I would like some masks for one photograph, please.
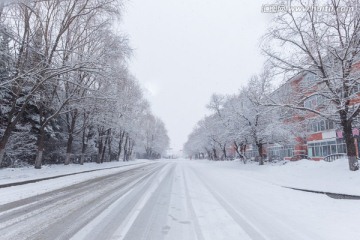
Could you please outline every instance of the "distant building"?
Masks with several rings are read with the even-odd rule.
[[[314,113],[304,112],[300,114],[296,111],[288,111],[284,111],[280,116],[284,123],[297,123],[302,127],[298,130],[298,134],[294,140],[294,144],[287,145],[273,144],[267,144],[265,149],[268,159],[275,158],[293,160],[306,156],[310,159],[315,160],[320,160],[329,155],[336,154],[346,154],[346,145],[343,138],[342,129],[333,122],[326,119],[322,118]],[[290,79],[272,94],[280,99],[285,96],[284,101],[292,101],[301,100],[296,98],[286,100],[286,96],[290,96],[289,91],[297,92],[301,87],[311,85],[311,81],[315,82],[315,75],[308,73],[303,74],[299,74]],[[319,109],[330,106],[324,102],[323,96],[316,94],[319,84],[313,84],[305,94],[314,95],[302,102],[305,108]],[[357,155],[359,157],[360,142],[359,131],[359,127],[354,127],[353,133]],[[249,146],[246,152],[247,157],[254,157],[259,156],[255,147]],[[357,94],[350,102],[355,105],[360,103],[360,84],[355,90]]]

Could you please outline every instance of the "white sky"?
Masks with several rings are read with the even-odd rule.
[[[205,106],[208,102],[212,93],[232,94],[237,92],[247,81],[252,75],[257,73],[261,70],[264,59],[260,53],[259,44],[260,38],[265,32],[266,26],[270,19],[270,15],[261,12],[261,5],[273,1],[252,0],[131,0],[126,2],[121,29],[129,35],[131,45],[134,50],[134,56],[130,64],[131,71],[147,91],[146,97],[151,103],[154,114],[161,118],[165,123],[171,142],[171,147],[177,150],[181,149],[196,123],[208,112]]]

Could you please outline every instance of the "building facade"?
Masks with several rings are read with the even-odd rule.
[[[267,144],[266,149],[266,154],[268,159],[278,159],[295,160],[306,157],[312,160],[321,160],[330,155],[339,154],[346,154],[346,146],[341,128],[334,122],[327,119],[323,118],[316,114],[308,111],[298,111],[290,108],[286,111],[282,111],[279,116],[284,124],[292,124],[297,127],[294,128],[293,144],[286,145],[274,144]],[[316,79],[314,74],[305,73],[307,74],[299,74],[290,79],[276,90],[271,96],[279,102],[283,104],[287,104],[295,102],[303,104],[303,108],[318,110],[326,110],[332,107],[321,94],[317,94],[317,89],[322,86],[316,83]],[[353,133],[357,155],[359,157],[360,142],[359,131],[359,127],[353,127]],[[360,103],[360,84],[354,90],[351,101],[351,105],[355,106]],[[247,157],[255,157],[257,154],[254,148],[250,147],[247,152]],[[354,125],[358,126],[360,121],[359,116]],[[304,101],[300,100],[304,97]]]

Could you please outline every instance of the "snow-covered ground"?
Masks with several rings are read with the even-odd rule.
[[[51,177],[55,176],[75,173],[85,171],[89,171],[99,169],[104,169],[109,168],[126,166],[135,164],[146,163],[150,160],[133,160],[135,161],[123,162],[122,161],[116,162],[106,162],[99,164],[93,162],[89,163],[85,163],[84,165],[76,164],[65,165],[61,164],[57,165],[43,165],[41,170],[36,169],[32,166],[19,168],[8,168],[0,169],[0,185],[9,183],[26,181],[35,179]]]
[[[359,200],[343,200],[330,198],[325,195],[298,191],[281,187],[286,186],[352,194],[358,194],[359,178],[360,173],[347,171],[347,163],[340,160],[332,163],[303,161],[261,166],[251,163],[245,165],[238,161],[228,162],[195,161],[180,159],[178,160],[163,160],[146,164],[140,168],[133,166],[123,168],[134,168],[128,172],[112,169],[83,174],[1,189],[0,202],[10,202],[6,196],[13,196],[13,200],[24,198],[25,206],[0,205],[0,223],[8,224],[12,227],[0,227],[0,236],[16,237],[19,239],[43,236],[42,240],[59,233],[58,239],[117,239],[140,240],[144,239],[195,240],[236,240],[240,239],[267,240],[360,240],[360,232],[359,228],[360,216]],[[20,195],[11,194],[12,190],[20,193],[30,188],[32,195],[42,194],[42,198],[31,201]],[[71,184],[87,180],[95,187],[78,185],[71,189]],[[27,221],[41,223],[36,231]],[[48,192],[53,188],[61,190],[54,195]],[[44,216],[38,213],[44,212]]]
[[[94,170],[101,170],[52,179],[38,182],[0,189],[0,204],[3,204],[37,195],[65,187],[91,179],[127,170],[137,167],[142,164],[150,164],[155,162],[144,160],[134,160],[136,161],[124,162],[107,162],[102,164],[90,163],[86,163],[83,165],[76,164],[66,165],[51,165],[43,166],[41,170],[32,167],[16,168],[8,168],[0,170],[0,185],[4,184],[20,182],[57,176],[62,175]]]
[[[284,161],[273,164],[269,163],[263,166],[258,166],[258,163],[254,162],[250,162],[244,165],[243,163],[238,161],[228,162],[207,162],[206,165],[208,164],[239,171],[241,175],[261,180],[281,186],[320,191],[356,195],[360,195],[360,171],[353,172],[349,171],[348,164],[346,159],[339,159],[333,162],[317,161],[304,160],[292,162],[288,161]]]
[[[330,239],[338,240],[345,239],[360,239],[360,232],[359,228],[360,216],[359,200],[340,200],[330,198],[324,195],[297,191],[280,187],[284,185],[319,190],[327,190],[336,192],[343,189],[345,193],[359,193],[360,173],[347,171],[347,163],[338,161],[332,163],[307,161],[291,162],[284,165],[267,166],[259,166],[255,163],[244,165],[239,162],[218,162],[200,161],[190,167],[196,176],[204,182],[223,205],[228,213],[238,213],[234,218],[241,218],[260,232],[262,236],[256,239]]]

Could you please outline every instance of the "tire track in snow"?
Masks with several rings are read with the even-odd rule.
[[[173,185],[174,171],[174,166],[172,163],[170,168],[164,177],[160,179],[155,189],[149,193],[149,195],[145,197],[144,204],[140,207],[141,211],[139,211],[126,234],[123,239],[127,239],[131,240],[135,239],[138,240],[155,239],[157,240],[164,239],[164,235],[162,226],[166,223],[167,216],[170,203],[170,197],[171,189]]]
[[[167,164],[161,170],[152,175],[145,181],[141,184],[134,187],[122,197],[113,202],[109,207],[78,232],[71,238],[75,240],[80,239],[92,240],[105,239],[124,239],[136,220],[137,220],[148,200],[153,196],[154,192],[164,181],[164,179],[168,173],[170,166],[171,165]],[[143,227],[136,229],[139,234],[143,232]],[[148,206],[149,210],[154,206]],[[144,218],[149,221],[152,219]]]
[[[128,185],[115,196],[107,199],[105,204],[102,202],[97,204],[97,208],[89,207],[87,213],[82,213],[82,215],[89,219],[81,225],[81,227],[78,226],[68,233],[63,239],[85,239],[89,240],[92,239],[96,240],[101,239],[114,239],[113,234],[121,223],[129,214],[143,194],[156,176],[163,169],[165,165],[163,165],[154,169],[154,170],[139,178],[135,178],[134,182]],[[92,230],[87,232],[83,233],[84,227]],[[77,212],[73,212],[74,217],[78,216]],[[106,215],[106,218],[101,217]]]
[[[132,194],[134,189],[138,186],[143,186],[147,184],[154,176],[157,172],[163,169],[164,165],[160,165],[147,171],[141,176],[136,175],[131,178],[126,179],[126,181],[123,186],[124,187],[119,189],[117,188],[113,190],[115,191],[107,196],[103,196],[102,199],[95,199],[89,204],[82,208],[76,210],[69,215],[66,219],[65,225],[69,226],[64,232],[64,228],[54,223],[53,226],[49,227],[52,231],[43,231],[48,237],[48,239],[52,239],[52,237],[62,231],[61,238],[56,239],[67,240],[73,237],[76,233],[90,222],[97,217],[108,208],[116,201],[121,201],[127,196]],[[93,239],[111,239],[111,235],[113,232],[112,224],[108,222],[106,226],[105,221],[99,226],[103,229],[107,229],[101,233],[107,233]],[[72,219],[78,219],[77,223],[72,225]],[[83,239],[89,239],[88,237]],[[117,220],[121,220],[121,218]]]
[[[251,239],[258,240],[271,240],[266,236],[250,221],[243,215],[237,212],[237,210],[232,207],[225,199],[218,194],[213,191],[203,179],[199,177],[199,175],[195,173],[192,169],[188,167],[189,169],[189,173],[192,177],[197,179],[206,189],[222,207],[233,219],[239,226],[242,229],[246,232]]]
[[[245,195],[243,200],[248,205],[243,207],[250,207],[252,213],[260,212],[264,219],[271,219],[271,224],[277,232],[272,231],[266,234],[258,227],[262,223],[256,224],[251,220],[243,213],[236,208],[210,185],[210,184],[205,181],[204,175],[200,173],[191,167],[191,170],[194,176],[202,182],[203,184],[216,199],[221,203],[224,208],[240,225],[245,227],[244,230],[248,232],[248,234],[252,236],[253,239],[260,240],[287,240],[291,239],[312,240],[318,240],[322,239],[322,238],[313,234],[310,236],[306,233],[301,232],[301,230],[297,231],[292,227],[283,222],[278,216],[272,214],[265,208],[258,205],[251,201],[250,197]],[[261,183],[261,181],[252,179],[249,179],[250,180]],[[247,177],[243,179],[248,179],[248,177]]]
[[[56,239],[69,239],[70,235],[91,220],[94,213],[98,214],[102,211],[116,199],[120,197],[130,188],[145,179],[164,165],[144,166],[90,180],[68,187],[18,201],[1,207],[3,211],[2,213],[5,217],[0,220],[0,235],[6,239]],[[68,217],[75,212],[71,218]],[[48,198],[45,201],[42,197]]]
[[[195,212],[194,207],[192,204],[191,199],[189,192],[189,188],[187,182],[186,176],[183,168],[182,170],[183,181],[184,183],[186,196],[187,208],[188,212],[189,210],[190,215],[193,220],[194,224],[194,229],[198,240],[205,240],[197,217]]]

